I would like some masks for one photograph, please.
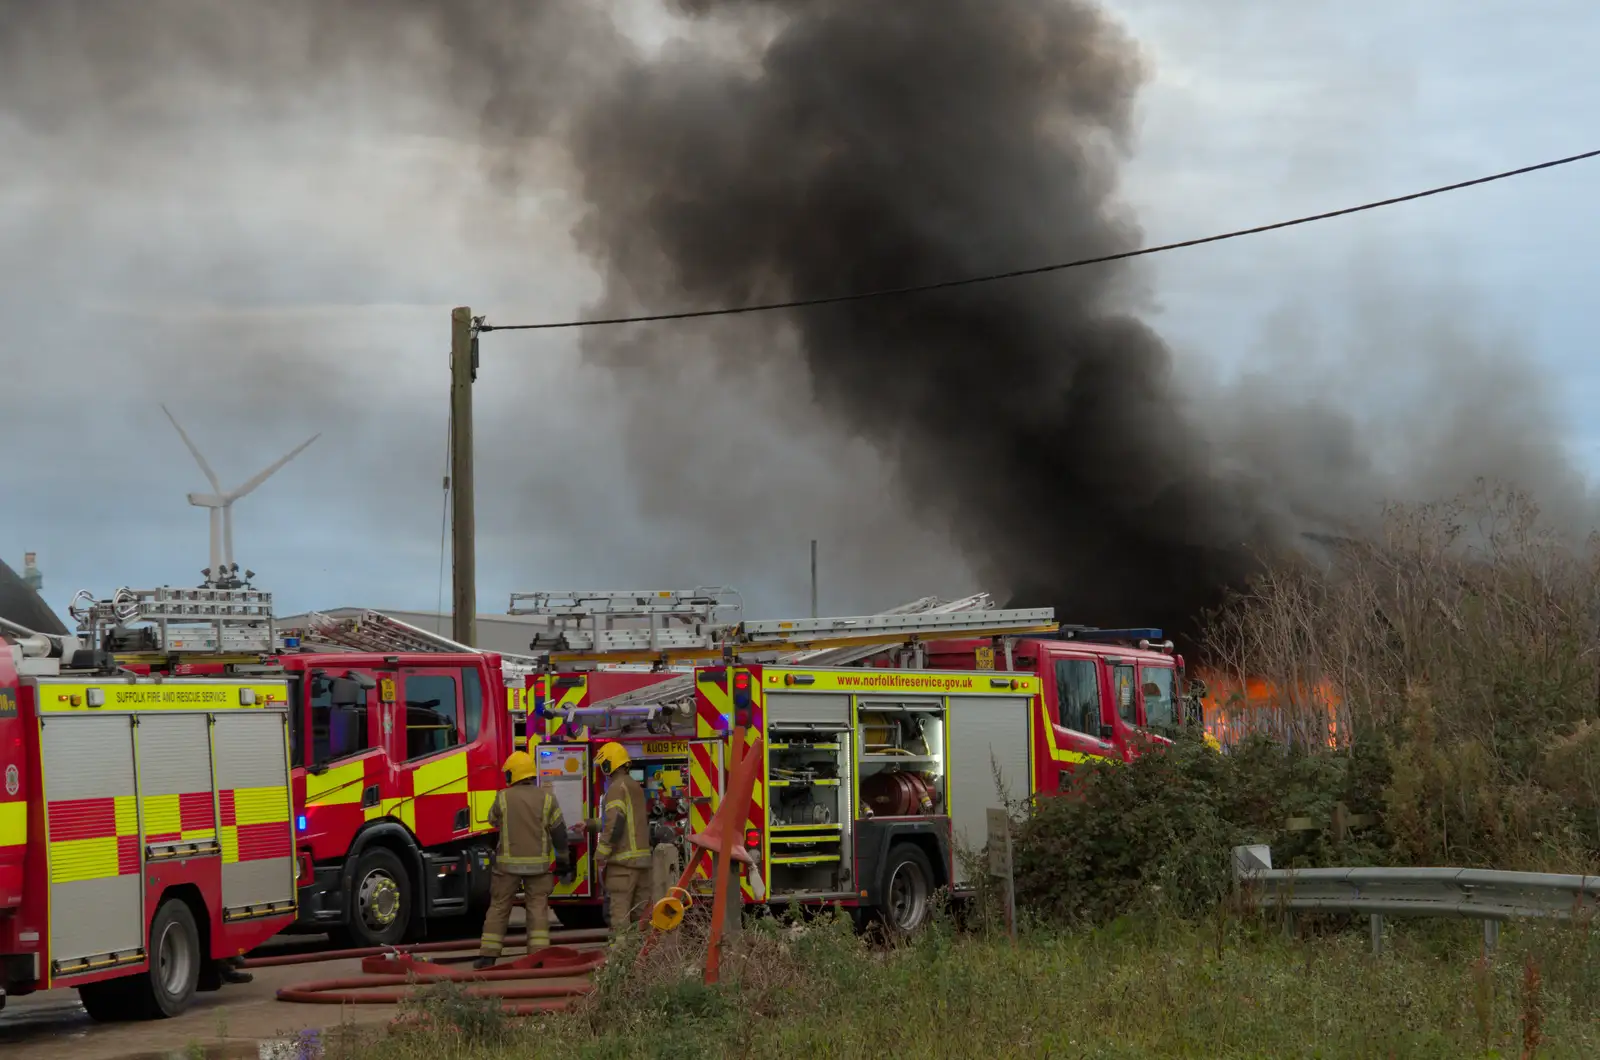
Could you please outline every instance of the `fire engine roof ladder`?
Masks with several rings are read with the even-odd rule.
[[[929,611],[842,617],[730,621],[719,619],[718,611],[728,606],[716,591],[696,590],[692,592],[558,592],[513,594],[509,613],[549,618],[548,629],[536,632],[530,649],[549,654],[552,664],[617,661],[626,656],[655,657],[665,662],[678,658],[717,658],[726,653],[781,652],[872,644],[880,646],[929,636],[1002,635],[1057,629],[1051,608],[998,610]],[[619,628],[616,619],[648,620],[648,628]]]
[[[109,599],[100,600],[87,590],[79,590],[69,605],[68,612],[78,624],[79,635],[96,649],[120,654],[194,654],[256,656],[276,650],[276,632],[271,593],[251,588],[162,588],[137,590],[122,587]]]
[[[467,646],[441,635],[373,610],[366,610],[355,616],[337,617],[314,612],[307,616],[306,626],[286,632],[299,635],[299,646],[304,648],[367,653],[441,653],[482,654],[481,650]],[[502,654],[502,671],[509,683],[520,685],[523,677],[537,670],[539,661],[529,656]]]
[[[530,650],[549,653],[552,665],[559,669],[563,663],[619,661],[606,656],[652,657],[654,662],[667,662],[674,653],[702,651],[714,655],[721,650],[711,644],[711,631],[729,625],[728,619],[743,609],[737,592],[721,587],[703,587],[689,590],[592,590],[548,591],[511,594],[507,614],[546,620],[534,628]]]
[[[773,654],[775,662],[841,667],[865,659],[890,647],[926,636],[1009,635],[1055,629],[1053,608],[993,610],[991,597],[984,593],[946,602],[928,596],[879,615],[850,617],[744,622],[728,628],[721,643],[737,653],[740,649]],[[688,673],[575,710],[571,716],[628,717],[653,721],[662,712],[692,701],[695,677]],[[845,642],[839,647],[824,647],[830,640]]]

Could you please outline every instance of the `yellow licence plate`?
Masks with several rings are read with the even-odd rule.
[[[674,740],[672,741],[646,741],[643,746],[643,755],[688,755],[689,742],[685,740],[681,741]]]

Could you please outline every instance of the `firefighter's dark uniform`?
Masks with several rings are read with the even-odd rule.
[[[612,938],[616,939],[640,918],[648,893],[651,853],[647,807],[643,789],[627,771],[619,769],[610,776],[604,803],[604,814],[598,839],[597,860],[603,864],[603,882],[610,902],[609,919]]]
[[[556,881],[551,869],[552,852],[555,856],[557,873],[565,873],[569,859],[567,832],[563,814],[554,796],[527,777],[498,793],[489,813],[490,824],[498,829],[499,837],[491,881],[491,899],[481,938],[480,960],[492,960],[500,955],[519,885],[524,890],[529,953],[549,945],[549,897]]]

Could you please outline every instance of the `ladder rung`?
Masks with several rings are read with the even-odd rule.
[[[903,615],[878,615],[829,618],[745,621],[741,628],[744,638],[753,643],[766,640],[795,641],[826,635],[842,637],[880,633],[904,633],[910,635],[930,631],[1009,629],[1055,625],[1054,608],[1035,608]]]
[[[737,607],[724,598],[732,591],[718,587],[687,590],[555,590],[511,594],[507,613],[514,615],[533,615],[569,620],[578,620],[597,616],[618,617],[672,616],[708,618],[713,612]]]

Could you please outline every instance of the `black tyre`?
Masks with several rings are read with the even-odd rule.
[[[194,916],[186,903],[176,897],[162,903],[151,924],[149,939],[149,968],[138,975],[85,986],[78,991],[90,1018],[103,1022],[163,1019],[179,1015],[187,1009],[196,992],[203,963],[199,932]]]
[[[903,934],[912,934],[926,925],[932,911],[933,873],[930,861],[920,847],[907,843],[900,843],[891,848],[885,867],[883,878],[884,884],[881,914],[887,928]]]
[[[552,912],[563,930],[590,930],[607,928],[608,924],[604,902],[593,904],[568,904],[552,906]]]
[[[357,859],[348,898],[347,925],[336,936],[340,942],[358,948],[395,946],[405,938],[410,925],[413,906],[412,879],[398,856],[383,847],[370,847]]]

